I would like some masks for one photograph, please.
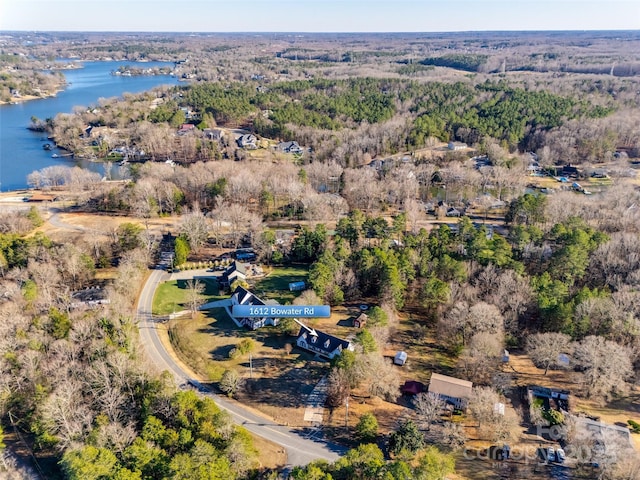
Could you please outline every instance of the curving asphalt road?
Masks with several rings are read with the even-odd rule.
[[[161,370],[167,370],[174,376],[179,385],[193,385],[203,394],[213,398],[218,405],[229,412],[236,423],[241,425],[251,432],[283,447],[286,451],[289,466],[305,465],[314,460],[319,459],[334,461],[347,451],[342,447],[313,437],[319,431],[306,431],[302,429],[297,430],[277,424],[219,396],[209,392],[177,364],[165,349],[157,333],[156,324],[151,312],[154,293],[159,283],[168,277],[166,273],[159,267],[150,274],[143,288],[137,305],[138,325],[141,339],[150,360]]]

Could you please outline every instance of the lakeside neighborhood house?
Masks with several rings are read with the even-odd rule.
[[[341,354],[343,350],[354,350],[354,346],[350,342],[317,330],[315,330],[317,335],[312,335],[306,328],[301,327],[296,341],[296,345],[301,348],[328,359],[332,359],[336,356]]]
[[[256,145],[257,140],[256,136],[252,134],[244,134],[246,135],[241,135],[237,140],[238,146],[241,148],[246,148],[253,149],[257,148],[257,143]]]
[[[472,392],[472,382],[435,373],[432,373],[428,389],[429,393],[437,395],[444,401],[459,409],[464,409],[469,398]]]
[[[282,142],[276,145],[276,150],[286,153],[298,154],[303,153],[303,150],[296,141],[292,141],[288,142]]]
[[[203,131],[204,136],[210,140],[219,141],[221,141],[223,137],[223,131],[219,129],[215,129],[205,128]]]
[[[231,297],[231,305],[242,305],[261,306],[273,304],[277,306],[277,302],[267,303],[262,300],[252,293],[242,287],[237,287]],[[254,318],[242,317],[244,318],[234,317],[231,313],[232,310],[229,310],[229,314],[236,324],[241,327],[246,327],[254,330],[268,325],[275,326],[278,324],[279,319],[271,317],[258,317]]]

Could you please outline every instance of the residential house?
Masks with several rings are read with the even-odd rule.
[[[257,148],[257,139],[255,135],[251,134],[244,134],[246,135],[242,135],[237,139],[237,143],[240,148],[255,149]]]
[[[447,217],[460,217],[462,213],[457,209],[454,207],[450,207],[452,208],[447,209],[446,214]]]
[[[597,169],[592,172],[591,177],[593,178],[604,179],[609,178],[608,172],[604,169]]]
[[[178,135],[183,135],[190,132],[194,131],[196,127],[194,124],[184,123],[179,127],[178,131]]]
[[[536,385],[531,385],[526,388],[526,398],[530,405],[534,405],[538,402],[542,402],[542,407],[546,410],[553,409],[564,412],[568,412],[570,408],[570,391],[566,390],[550,388]]]
[[[358,328],[362,328],[367,324],[368,320],[368,315],[365,313],[361,313],[361,314],[353,319],[352,322],[353,327]]]
[[[244,305],[261,306],[273,304],[277,304],[277,302],[268,303],[260,299],[256,295],[242,287],[237,287],[231,297],[231,305]],[[232,309],[227,310],[231,317],[238,326],[242,327],[246,327],[253,330],[269,325],[276,326],[279,320],[278,318],[268,317],[260,317],[252,318],[246,317],[242,318],[232,316]]]
[[[296,141],[292,141],[288,142],[282,142],[276,145],[276,150],[286,153],[299,154],[303,153],[303,150]]]
[[[205,128],[203,131],[204,136],[208,139],[210,140],[217,141],[221,141],[223,136],[223,131],[220,129],[215,129]]]
[[[603,452],[618,450],[623,445],[633,447],[633,441],[631,437],[631,433],[628,427],[616,424],[609,424],[581,415],[566,415],[573,420],[575,429],[582,438],[591,438],[594,445]]]
[[[471,395],[473,386],[472,382],[435,373],[432,373],[428,389],[428,392],[439,396],[444,401],[451,404],[456,408],[460,409],[464,409]]]
[[[110,303],[110,301],[104,289],[97,287],[91,287],[75,292],[71,294],[71,302],[70,306],[72,309],[89,308],[95,308],[102,305],[106,305]]]
[[[353,344],[347,340],[342,339],[317,330],[315,331],[316,335],[312,335],[307,328],[301,327],[296,343],[298,347],[316,354],[327,359],[332,359],[336,356],[341,354],[343,350],[354,350]]]
[[[542,168],[537,161],[533,161],[528,165],[527,170],[529,176],[540,176],[542,171]]]
[[[452,151],[456,151],[463,150],[467,148],[468,148],[467,144],[462,142],[456,142],[452,141],[448,143],[448,149]]]
[[[246,281],[247,274],[245,265],[239,262],[234,261],[224,270],[223,274],[219,277],[218,282],[220,288],[229,289],[234,281],[238,280],[242,281]]]
[[[577,167],[569,165],[563,165],[560,174],[561,177],[574,178],[578,177],[580,173]]]

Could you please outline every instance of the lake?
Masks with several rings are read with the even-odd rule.
[[[99,98],[119,97],[126,93],[140,93],[161,85],[174,85],[179,82],[176,78],[168,75],[148,76],[111,76],[111,72],[124,65],[146,68],[174,65],[166,62],[140,62],[110,61],[108,62],[82,62],[83,68],[63,71],[68,83],[67,87],[55,97],[34,100],[11,105],[0,105],[0,191],[28,188],[26,178],[29,173],[52,165],[79,165],[102,174],[104,170],[102,163],[82,162],[67,158],[52,158],[52,154],[61,154],[65,153],[54,148],[48,152],[42,148],[47,141],[45,133],[33,132],[27,129],[32,115],[42,119],[53,117],[59,113],[71,113],[74,106],[85,106],[96,105]]]

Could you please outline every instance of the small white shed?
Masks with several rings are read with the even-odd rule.
[[[394,364],[397,365],[403,366],[406,362],[408,357],[407,353],[403,351],[398,351],[400,352],[397,352],[394,358]]]

